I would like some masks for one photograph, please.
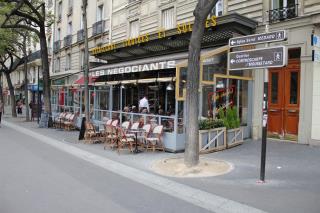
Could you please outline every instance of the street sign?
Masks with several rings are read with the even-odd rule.
[[[268,33],[257,34],[253,35],[238,37],[229,39],[229,46],[232,47],[243,46],[257,44],[262,43],[266,43],[273,42],[282,41],[287,39],[286,31],[285,30],[281,30],[281,31],[272,32]]]
[[[319,62],[320,64],[320,50],[313,50],[312,53],[312,61],[317,62]]]
[[[229,70],[234,70],[253,69],[262,68],[281,67],[285,66],[287,61],[286,58],[286,54],[285,47],[283,46],[277,46],[279,47],[275,47],[256,49],[229,53]]]
[[[311,44],[312,46],[319,47],[320,49],[320,36],[319,36],[312,34],[311,39]]]

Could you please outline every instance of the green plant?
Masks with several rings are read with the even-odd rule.
[[[232,129],[239,128],[240,126],[240,119],[238,115],[237,108],[235,107],[228,107],[225,113],[224,109],[220,109],[218,114],[220,119],[223,120],[224,126],[228,129]]]
[[[205,130],[217,128],[224,127],[224,123],[223,120],[219,119],[203,119],[205,120],[200,120],[199,123],[199,130]]]

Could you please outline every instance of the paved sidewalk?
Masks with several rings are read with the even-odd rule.
[[[320,147],[312,147],[304,145],[293,144],[285,142],[276,142],[268,141],[267,152],[266,184],[256,184],[259,177],[260,151],[260,143],[256,141],[246,141],[243,145],[221,152],[205,155],[202,157],[226,160],[234,165],[234,170],[228,174],[221,176],[205,178],[167,178],[177,182],[242,203],[261,209],[268,212],[299,212],[318,213],[320,210],[320,172],[319,168],[320,156]],[[22,117],[14,119],[6,115],[5,120],[41,134],[55,139],[89,152],[121,163],[128,166],[151,173],[150,167],[155,160],[173,157],[182,157],[184,154],[160,153],[145,152],[135,155],[124,153],[119,155],[115,152],[110,150],[103,150],[102,144],[87,145],[77,140],[79,132],[75,131],[71,132],[60,131],[53,129],[43,129],[37,128],[37,124],[33,122],[24,122]]]

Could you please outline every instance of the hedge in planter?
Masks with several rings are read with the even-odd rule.
[[[240,126],[240,119],[238,115],[238,111],[236,107],[228,107],[225,112],[224,109],[219,110],[219,118],[224,121],[223,122],[225,126],[227,129],[227,147],[229,148],[240,144],[243,143],[243,130]]]
[[[207,119],[203,120],[199,120],[199,149],[200,153],[208,153],[221,150],[226,148],[226,129],[224,126],[223,120],[219,119]]]

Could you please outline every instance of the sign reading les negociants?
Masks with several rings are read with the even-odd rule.
[[[272,32],[268,33],[257,34],[253,35],[238,37],[229,39],[229,46],[231,47],[235,47],[249,45],[257,44],[262,43],[267,43],[271,42],[282,41],[287,39],[286,31],[285,30],[281,30],[281,31]]]
[[[177,61],[172,60],[170,61],[163,61],[150,63],[134,65],[117,67],[113,68],[109,68],[101,70],[90,72],[91,76],[97,76],[95,77],[106,75],[111,75],[129,73],[138,72],[142,72],[156,70],[171,69],[175,68],[176,62]]]
[[[264,68],[279,67],[283,67],[287,64],[285,47],[283,46],[279,46],[277,47],[263,48],[259,49],[249,50],[229,53],[229,70],[236,70],[251,69]]]

